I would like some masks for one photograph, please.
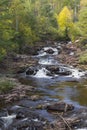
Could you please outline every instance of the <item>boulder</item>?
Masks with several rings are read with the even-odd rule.
[[[26,75],[35,75],[37,71],[37,69],[33,67],[31,67],[26,70]]]
[[[56,74],[57,71],[59,71],[59,67],[57,66],[48,66],[45,68],[53,74]]]
[[[65,69],[58,66],[47,66],[46,68],[49,72],[50,70],[51,75],[52,74],[65,75],[70,75],[71,73],[71,72]]]
[[[53,54],[55,52],[51,49],[48,49],[44,51],[49,54]]]
[[[55,103],[48,105],[46,109],[48,110],[61,112],[65,112],[70,111],[74,109],[74,106],[71,104],[67,104],[64,102],[58,102],[56,103]]]

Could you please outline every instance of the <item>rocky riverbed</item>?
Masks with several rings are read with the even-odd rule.
[[[75,104],[74,100],[68,101],[63,98],[63,95],[69,99],[75,98],[76,94],[79,99],[82,97],[79,98],[78,93],[75,92],[78,91],[78,90],[82,92],[83,91],[82,86],[80,90],[78,87],[79,87],[83,85],[84,87],[84,92],[86,92],[86,82],[82,84],[80,83],[81,79],[77,81],[76,81],[75,77],[71,82],[71,77],[69,82],[67,83],[66,82],[66,78],[62,78],[62,76],[66,76],[71,75],[73,68],[71,68],[68,71],[65,67],[69,65],[71,65],[78,68],[79,67],[84,70],[86,68],[86,64],[84,68],[82,67],[84,66],[80,65],[79,66],[78,57],[81,50],[75,46],[71,44],[64,45],[64,44],[60,45],[58,42],[58,45],[54,44],[50,48],[49,45],[44,45],[48,47],[41,46],[39,47],[37,46],[32,49],[34,50],[27,53],[30,53],[26,55],[22,54],[23,55],[16,54],[7,56],[1,65],[0,64],[1,77],[5,80],[9,80],[14,81],[15,85],[11,90],[6,93],[2,92],[0,94],[0,129],[3,130],[57,130],[86,130],[87,128],[87,110],[86,105],[81,104],[79,105]],[[45,59],[45,63],[43,62],[44,58],[40,59],[38,58],[43,54],[53,55],[54,59],[53,58],[49,59]],[[44,72],[44,76],[45,78],[49,77],[52,77],[50,81],[50,79],[44,80],[46,79],[40,79],[40,76],[43,76],[43,75],[41,67],[45,66]],[[60,65],[58,68],[59,61],[63,66],[64,70],[61,71]],[[59,79],[60,80],[55,80],[56,74],[61,75]],[[35,76],[31,81],[31,75],[35,75],[39,77],[37,81]],[[62,81],[65,83],[56,84],[55,88],[54,85],[55,81],[58,82]],[[74,75],[77,79],[77,77],[80,76],[75,74],[77,71],[74,71]],[[82,70],[78,71],[78,72],[81,77],[82,71]],[[37,74],[38,68],[41,75]],[[81,103],[85,100],[84,95],[83,98],[84,98]],[[20,77],[20,73],[24,75]],[[25,74],[29,75],[28,76],[27,79]],[[67,96],[71,94],[71,98]],[[65,92],[65,87],[67,90],[67,92]],[[57,66],[52,66],[54,65],[53,62]],[[56,48],[58,49],[58,54],[56,49]],[[33,79],[34,83],[31,83]],[[72,85],[68,84],[70,82]],[[72,89],[73,91],[74,89],[74,95],[73,93]],[[38,54],[40,56],[38,57],[37,56]],[[84,78],[82,81],[85,80]],[[67,86],[70,85],[70,87]],[[40,64],[43,63],[42,65]],[[48,65],[46,64],[49,63]],[[45,76],[47,73],[46,77]],[[39,63],[38,62],[39,59]]]
[[[87,128],[87,108],[85,107],[77,107],[72,104],[61,101],[53,100],[52,99],[50,100],[45,98],[40,94],[40,90],[38,88],[32,87],[28,85],[24,85],[20,84],[17,80],[13,79],[10,79],[16,81],[17,85],[9,93],[0,95],[0,104],[2,104],[0,107],[0,128],[3,130],[15,130],[13,129],[20,130],[27,130],[25,129],[32,130],[55,130],[79,130],[84,128],[84,130],[86,130]]]

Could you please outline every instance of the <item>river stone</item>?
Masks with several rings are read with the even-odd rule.
[[[72,73],[66,69],[62,68],[61,68],[58,66],[48,66],[45,68],[49,71],[50,71],[51,74],[55,74],[64,75],[70,75]]]
[[[31,67],[26,70],[26,75],[35,75],[37,71],[37,69],[33,67]]]
[[[67,104],[63,102],[57,102],[59,103],[55,103],[48,105],[46,109],[48,110],[61,112],[65,112],[70,111],[74,109],[74,106],[71,104]]]
[[[53,54],[55,52],[51,49],[46,50],[44,51],[49,54]]]
[[[24,129],[33,130],[44,130],[43,127],[43,122],[39,121],[40,120],[35,121],[34,119],[32,120],[33,119],[30,120],[27,119],[19,121],[14,124],[13,123],[13,128],[16,128],[18,130],[26,130]],[[13,130],[13,129],[12,128],[12,130]]]
[[[42,98],[38,95],[32,95],[31,98],[32,101],[36,101],[41,99]]]
[[[52,73],[57,73],[55,72],[59,71],[59,67],[57,66],[47,66],[46,69]]]
[[[21,119],[25,117],[24,113],[20,112],[18,112],[16,116],[16,119]]]

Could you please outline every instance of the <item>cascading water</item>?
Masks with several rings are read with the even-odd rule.
[[[58,53],[58,49],[57,48],[49,47],[43,47],[45,48],[41,48],[43,49],[39,51],[37,57],[40,57],[48,55],[57,55]]]
[[[57,55],[58,53],[58,49],[56,48],[49,47],[45,47],[42,49],[46,52],[48,52],[48,55],[50,51],[48,50],[52,50],[51,53],[53,55]]]
[[[61,69],[62,71],[67,70],[71,72],[71,74],[67,77],[77,78],[78,79],[84,77],[85,77],[86,73],[86,71],[82,71],[78,69],[76,69],[72,67],[68,67],[70,66],[66,67],[62,67]]]
[[[54,55],[58,55],[59,51],[58,49],[62,48],[61,47],[57,48],[53,47],[46,47],[42,48],[38,53],[40,53],[36,56],[40,58],[39,59],[38,63],[41,65],[42,65],[44,66],[39,69],[38,70],[36,74],[32,75],[32,77],[41,78],[49,78],[53,76],[53,77],[60,76],[61,76],[62,73],[62,77],[71,77],[72,79],[74,78],[79,79],[83,77],[85,77],[86,72],[82,71],[79,71],[79,69],[74,68],[70,66],[68,66],[64,67],[66,66],[62,64],[62,65],[56,60],[54,59]],[[51,65],[59,66],[59,70],[57,70],[53,73],[46,68],[46,66],[50,66]],[[69,72],[68,74],[66,73]]]
[[[27,70],[26,75],[28,76],[29,74],[30,77],[39,78],[50,78],[55,77],[60,78],[61,75],[64,79],[64,77],[70,78],[69,77],[73,79],[78,79],[87,77],[85,76],[87,72],[83,71],[81,71],[78,69],[76,69],[72,67],[72,68],[68,66],[69,67],[64,67],[63,65],[61,66],[58,65],[59,67],[55,69],[55,66],[53,71],[53,69],[50,69],[49,71],[49,67],[45,67],[44,65],[44,67],[40,67],[40,69],[39,69],[35,72],[34,70],[32,74],[30,69],[30,73],[29,70]],[[47,62],[43,62],[44,64]],[[49,65],[51,64],[46,64]]]
[[[50,76],[46,76],[48,75],[46,74],[50,72],[46,69],[44,68],[40,69],[39,69],[36,74],[35,76],[34,74],[34,77],[39,78],[52,78]]]
[[[48,58],[41,58],[38,62],[39,64],[46,65],[55,65],[53,64],[58,65],[58,61],[57,61],[51,57],[46,57]]]
[[[16,117],[15,113],[14,115],[8,115],[4,117],[0,117],[0,124],[2,121],[1,130],[2,130],[6,128],[11,124],[12,124],[13,121]]]

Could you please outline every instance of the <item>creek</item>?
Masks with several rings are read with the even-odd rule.
[[[56,119],[55,116],[50,113],[45,109],[44,108],[40,109],[38,109],[39,107],[52,103],[56,102],[61,101],[72,104],[75,106],[75,109],[80,108],[86,107],[87,105],[87,85],[86,76],[87,72],[73,67],[68,65],[62,64],[58,61],[54,57],[60,53],[61,46],[56,47],[58,48],[52,47],[44,47],[40,50],[38,51],[38,55],[31,57],[39,59],[38,60],[38,64],[34,66],[27,68],[25,72],[20,74],[19,79],[19,81],[23,84],[34,86],[37,89],[33,92],[34,93],[30,92],[26,94],[30,96],[29,97],[33,95],[37,96],[38,94],[38,99],[32,99],[34,100],[26,99],[26,98],[14,103],[13,104],[9,106],[9,105],[4,109],[0,111],[0,130],[43,130],[42,126],[45,124],[45,119],[46,120],[50,122],[54,121]],[[79,129],[76,127],[73,129],[78,130],[87,130],[85,127],[81,129]]]
[[[55,60],[55,55],[59,55],[58,54],[60,50],[61,46],[58,46],[58,48],[47,47],[41,48],[43,49],[38,52],[38,55],[37,55],[32,58],[37,58],[38,60],[38,64],[37,66],[29,67],[26,71],[26,72],[21,75],[20,83],[21,81],[24,85],[25,84],[37,87],[39,91],[39,95],[41,93],[43,96],[44,94],[45,99],[54,100],[62,100],[70,103],[70,102],[77,106],[81,107],[82,106],[86,106],[87,104],[87,93],[86,95],[87,89],[86,72],[68,65],[62,64],[59,61]]]

